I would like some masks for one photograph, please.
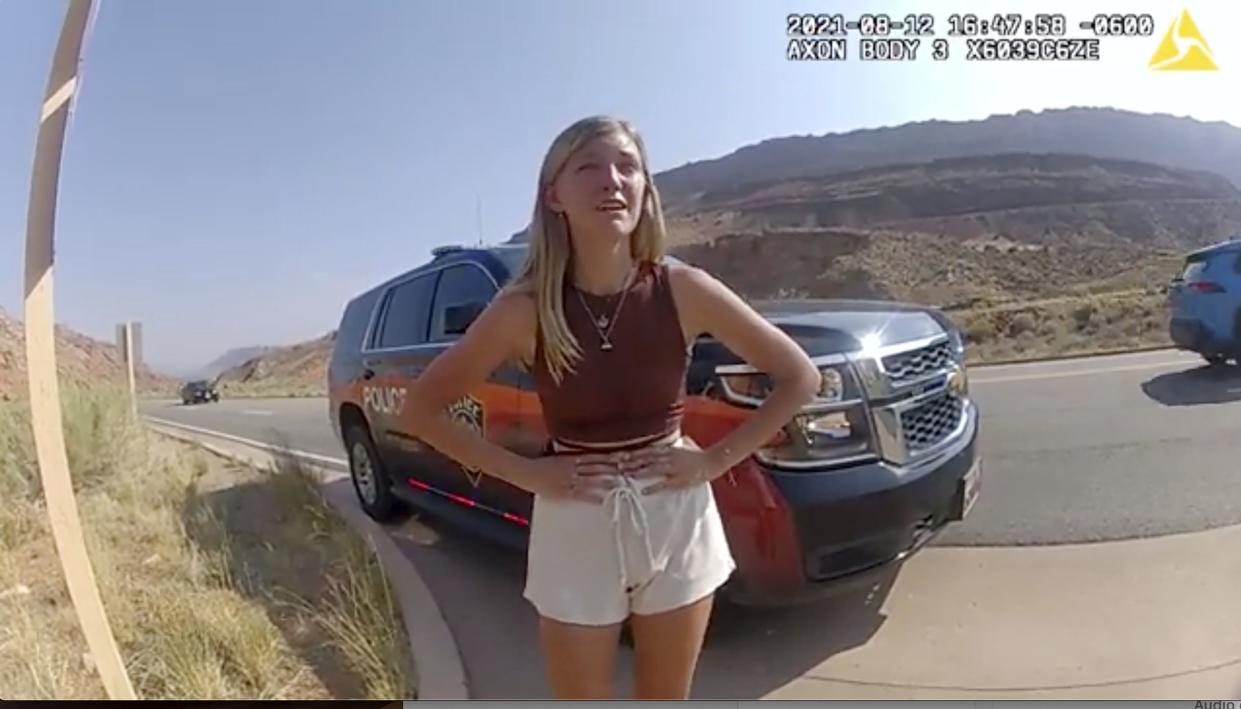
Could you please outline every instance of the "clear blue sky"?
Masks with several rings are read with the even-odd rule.
[[[477,239],[476,197],[481,199],[483,238],[497,242],[523,226],[530,212],[537,166],[553,134],[583,114],[612,113],[634,120],[647,138],[655,171],[719,155],[773,136],[834,132],[927,119],[968,119],[1025,109],[1097,104],[1240,123],[1241,2],[1189,3],[1222,69],[1211,74],[1153,73],[1145,65],[1159,38],[1104,40],[1098,65],[984,65],[955,59],[941,64],[787,63],[783,15],[790,11],[933,13],[941,36],[953,11],[1064,11],[1072,24],[1101,11],[1152,11],[1161,34],[1183,6],[1180,2],[851,2],[752,0],[636,0],[606,3],[589,0],[175,0],[101,0],[66,151],[59,212],[56,303],[60,322],[109,341],[116,321],[144,321],[147,360],[172,372],[194,367],[235,346],[293,343],[328,331],[350,295],[423,260],[433,245]],[[0,306],[20,316],[22,244],[38,110],[65,4],[62,0],[0,0]]]

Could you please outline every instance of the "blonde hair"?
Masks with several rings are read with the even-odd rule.
[[[644,142],[631,122],[606,116],[593,116],[579,120],[561,132],[552,143],[542,162],[532,219],[528,229],[529,252],[522,272],[512,283],[512,290],[533,294],[536,304],[539,340],[547,370],[558,384],[566,372],[573,371],[575,362],[582,356],[579,344],[570,329],[564,314],[563,286],[572,258],[572,247],[566,219],[551,210],[547,202],[548,189],[572,155],[583,145],[594,138],[619,132],[632,139],[638,151],[646,184],[638,223],[630,238],[630,254],[640,262],[659,262],[665,253],[666,231],[659,196],[651,177]]]

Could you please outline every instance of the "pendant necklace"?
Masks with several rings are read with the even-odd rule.
[[[600,339],[600,351],[610,351],[614,349],[610,337],[626,297],[632,284],[634,271],[631,270],[627,278],[619,300],[611,316],[604,314],[596,316],[587,303],[581,291],[574,286],[574,289],[582,306],[586,311]]]

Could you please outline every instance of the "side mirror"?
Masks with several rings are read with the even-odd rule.
[[[481,301],[474,301],[446,307],[444,317],[444,334],[457,335],[464,334],[473,321],[483,312],[487,304]]]

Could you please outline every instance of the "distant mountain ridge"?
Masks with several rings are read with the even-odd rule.
[[[1077,242],[1097,246],[1115,242],[1170,250],[1201,246],[1241,228],[1241,190],[1220,175],[1128,160],[1105,159],[1073,154],[1004,154],[939,159],[834,173],[823,176],[760,181],[698,193],[691,203],[668,209],[667,222],[674,247],[735,234],[760,234],[775,231],[848,228],[969,238],[995,236],[1042,244]]]
[[[56,354],[60,382],[77,385],[111,384],[124,385],[125,370],[119,350],[115,345],[92,338],[58,324],[55,328]],[[0,308],[0,401],[25,399],[28,391],[26,371],[25,333],[23,323]],[[176,380],[142,367],[136,374],[136,384],[141,393],[158,393],[167,395],[176,391]]]
[[[251,346],[231,349],[194,373],[194,378],[213,379],[226,371],[235,368],[276,348],[269,346]]]
[[[256,395],[321,395],[326,394],[327,364],[336,333],[332,331],[320,337],[283,347],[271,347],[219,374],[220,385],[225,394]]]
[[[751,183],[819,176],[869,168],[942,159],[1003,153],[1069,153],[1108,159],[1138,161],[1178,168],[1214,172],[1241,187],[1241,128],[1222,122],[1208,122],[1165,114],[1148,114],[1109,108],[1076,107],[991,116],[983,120],[953,121],[932,120],[815,136],[791,136],[768,139],[717,158],[693,162],[654,175],[662,196],[669,204],[687,207],[697,193],[735,188]]]

